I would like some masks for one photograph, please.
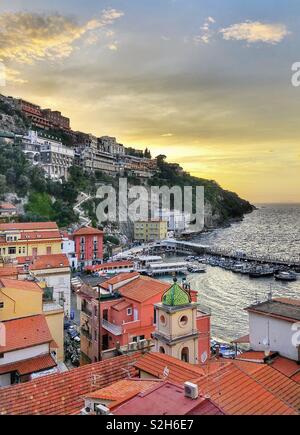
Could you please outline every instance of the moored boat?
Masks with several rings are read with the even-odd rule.
[[[295,272],[291,271],[281,271],[275,274],[275,279],[278,280],[282,281],[286,281],[290,282],[297,281],[297,275]]]

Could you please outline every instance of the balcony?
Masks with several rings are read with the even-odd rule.
[[[81,327],[81,334],[82,334],[90,341],[92,341],[92,336],[88,329],[87,329],[83,327]]]
[[[86,314],[86,315],[90,317],[92,316],[92,312],[87,306],[83,305],[82,308],[82,312]]]
[[[123,331],[123,330],[122,326],[117,325],[113,324],[108,321],[104,319],[102,321],[102,327],[109,332],[116,336],[118,336],[122,335]]]

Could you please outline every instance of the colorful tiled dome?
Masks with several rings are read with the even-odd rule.
[[[164,305],[171,306],[182,306],[187,305],[191,303],[191,299],[189,293],[185,290],[178,284],[176,279],[174,279],[174,283],[164,294],[162,298],[162,302]]]

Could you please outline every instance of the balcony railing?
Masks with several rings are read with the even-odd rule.
[[[109,332],[116,336],[118,336],[122,335],[123,330],[122,326],[117,325],[113,324],[108,321],[104,319],[102,321],[102,327],[108,331]]]

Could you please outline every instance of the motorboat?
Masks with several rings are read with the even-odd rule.
[[[286,281],[290,282],[297,281],[297,275],[295,272],[291,271],[281,271],[275,274],[275,279],[278,280],[282,281]]]
[[[258,266],[250,270],[249,275],[252,278],[258,278],[265,277],[269,277],[274,275],[274,269],[268,266]]]

